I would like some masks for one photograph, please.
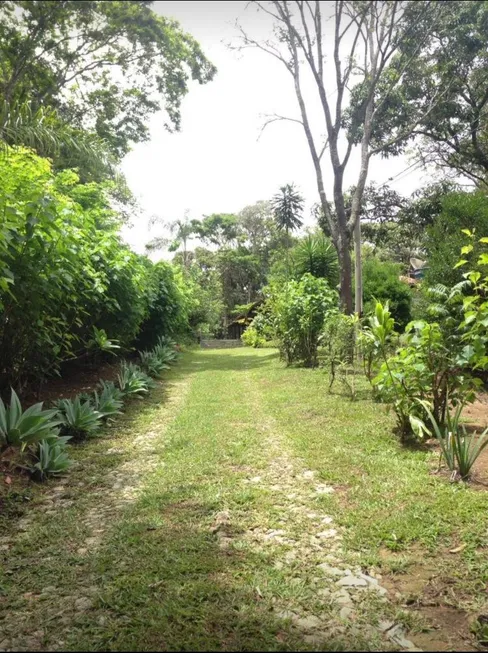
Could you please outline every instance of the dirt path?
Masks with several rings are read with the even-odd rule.
[[[269,362],[263,356],[207,351],[186,355],[180,367],[139,407],[133,408],[106,439],[94,441],[77,450],[78,467],[66,478],[38,491],[32,505],[0,542],[4,563],[0,584],[0,650],[418,650],[405,629],[401,612],[391,601],[380,576],[364,573],[343,550],[343,533],[326,510],[327,500],[336,491],[290,451],[275,419],[267,412],[254,379]]]

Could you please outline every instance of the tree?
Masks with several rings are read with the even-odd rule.
[[[293,264],[294,276],[300,278],[304,274],[308,273],[317,278],[323,278],[327,280],[331,288],[335,288],[338,283],[338,267],[337,254],[330,240],[320,233],[310,234],[298,242],[296,246],[292,249],[291,256]]]
[[[280,192],[273,197],[272,205],[275,218],[278,229],[285,231],[288,238],[290,232],[299,229],[303,223],[302,219],[304,200],[293,184],[287,184],[280,188]]]
[[[239,231],[237,218],[234,214],[216,213],[204,217],[201,221],[194,220],[192,223],[195,235],[205,243],[221,247],[228,246],[237,240]]]
[[[182,245],[183,249],[183,269],[187,271],[190,261],[188,246],[188,242],[195,233],[195,221],[189,218],[189,211],[186,210],[183,219],[178,219],[172,222],[162,222],[157,218],[153,219],[150,224],[152,225],[158,223],[168,230],[171,236],[170,238],[162,236],[155,238],[146,244],[146,251],[156,251],[167,247],[169,251],[174,252],[178,250]]]
[[[488,2],[468,0],[461,2],[444,2],[440,20],[435,24],[430,43],[403,73],[401,90],[391,104],[383,107],[383,126],[396,127],[408,118],[414,103],[425,112],[425,117],[412,132],[411,137],[421,137],[416,154],[422,163],[432,163],[445,169],[466,175],[478,185],[486,184],[488,172],[488,57],[486,46],[488,35]],[[441,99],[436,101],[437,88],[436,79],[444,79],[446,83]]]
[[[153,12],[149,1],[105,2],[90,0],[79,2],[64,0],[53,2],[42,0],[6,0],[0,4],[0,95],[8,105],[30,101],[34,113],[41,107],[52,106],[63,122],[73,127],[95,133],[106,143],[111,153],[119,160],[129,150],[131,143],[148,140],[148,117],[163,108],[167,117],[165,127],[179,130],[181,120],[180,111],[181,100],[187,92],[190,78],[204,84],[213,78],[216,69],[206,58],[197,42],[182,30],[177,22],[160,16]]]
[[[321,2],[276,0],[268,3],[258,2],[251,3],[273,19],[275,39],[262,42],[253,39],[241,29],[243,47],[258,48],[279,61],[291,76],[300,111],[300,119],[274,115],[269,121],[290,120],[301,125],[306,137],[314,167],[321,207],[338,253],[340,268],[340,301],[347,312],[352,312],[352,274],[350,251],[352,235],[355,229],[356,253],[356,311],[361,312],[362,306],[359,215],[371,157],[381,152],[393,152],[395,145],[405,139],[432,108],[442,90],[442,80],[437,84],[430,107],[416,111],[413,106],[407,122],[373,142],[373,135],[383,106],[401,83],[401,74],[415,59],[423,46],[427,47],[432,28],[441,10],[441,3],[433,1],[407,2],[389,0],[384,2],[336,0],[331,41],[333,70],[326,71],[324,65],[325,51],[331,31],[325,27]],[[351,153],[357,145],[360,151],[360,164],[349,216],[346,210],[343,185],[345,170],[351,160]],[[311,75],[323,117],[326,137],[322,138],[323,129],[315,129],[310,116],[310,107],[316,105],[306,97],[304,75]],[[333,176],[333,213],[325,191],[323,156],[328,149]],[[328,93],[325,82],[332,77],[335,81],[335,93]],[[401,48],[406,44],[416,43],[416,48]],[[390,67],[395,56],[395,68]]]

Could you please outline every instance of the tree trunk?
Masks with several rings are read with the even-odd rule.
[[[362,273],[361,250],[361,229],[359,215],[354,230],[355,267],[355,313],[361,318],[363,311],[363,292]]]
[[[350,251],[350,245],[349,238],[344,234],[340,234],[338,238],[337,249],[339,261],[340,275],[340,298],[342,310],[347,314],[353,314],[352,288],[352,269]]]

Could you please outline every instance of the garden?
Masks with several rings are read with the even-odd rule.
[[[187,211],[166,220],[143,209],[122,169],[132,150],[150,144],[158,117],[171,138],[185,126],[184,98],[213,83],[218,71],[195,39],[156,2],[73,3],[7,1],[0,6],[0,586],[0,651],[111,650],[388,651],[485,650],[488,646],[488,214],[486,131],[488,4],[484,2],[257,2],[244,9],[269,21],[269,39],[254,37],[251,27],[237,24],[232,49],[245,59],[246,49],[281,66],[298,118],[270,114],[262,128],[288,120],[301,126],[315,192],[288,182],[226,208],[224,186],[208,188],[215,211]],[[378,184],[372,162],[409,156],[409,167]],[[399,192],[394,183],[412,168],[423,171],[424,184]],[[142,253],[129,229],[148,222]],[[285,142],[290,171],[295,149]]]

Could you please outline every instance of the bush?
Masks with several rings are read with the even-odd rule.
[[[479,379],[475,379],[462,364],[462,350],[442,329],[439,324],[420,321],[409,323],[400,342],[401,345],[393,356],[388,352],[388,342],[393,334],[393,320],[387,308],[378,303],[374,314],[370,319],[370,333],[375,342],[378,355],[383,361],[378,374],[372,381],[381,399],[392,405],[396,413],[398,430],[402,437],[408,436],[412,431],[412,420],[423,419],[422,400],[431,402],[434,419],[443,427],[451,406],[474,400],[476,390],[481,383]]]
[[[310,274],[306,274],[298,281],[293,280],[285,283],[271,286],[268,291],[267,310],[271,316],[274,332],[279,344],[281,358],[288,364],[295,362],[300,362],[306,366],[315,366],[317,362],[317,352],[318,340],[327,314],[337,307],[337,293],[331,289],[325,279],[315,278]]]
[[[258,348],[264,346],[266,342],[265,338],[259,335],[257,330],[251,323],[246,329],[241,336],[241,339],[244,345],[249,347]]]
[[[131,363],[122,362],[119,373],[117,377],[120,389],[124,397],[132,395],[140,397],[141,395],[146,394],[153,385],[151,378],[142,370],[138,366]]]
[[[357,317],[351,316],[340,313],[332,313],[327,317],[319,342],[324,347],[329,375],[329,392],[333,386],[337,373],[342,384],[347,390],[351,399],[355,399],[354,373],[351,377],[349,373],[349,368],[354,364],[355,358]]]
[[[366,256],[363,261],[363,290],[364,312],[369,313],[374,311],[376,301],[383,303],[388,302],[391,315],[399,328],[403,329],[411,319],[412,290],[398,278],[402,272],[402,265],[390,262],[382,261],[373,256]]]
[[[118,347],[129,348],[137,337],[156,340],[160,334],[173,334],[188,328],[186,304],[188,300],[183,282],[167,263],[154,264],[146,257],[135,254],[119,237],[117,215],[110,209],[103,186],[85,197],[83,207],[72,197],[79,198],[81,185],[74,171],[52,172],[50,162],[23,148],[10,148],[7,156],[0,157],[0,208],[2,215],[0,238],[0,393],[11,386],[21,391],[29,384],[39,383],[45,377],[59,372],[63,362],[91,358],[99,352],[115,352]]]

